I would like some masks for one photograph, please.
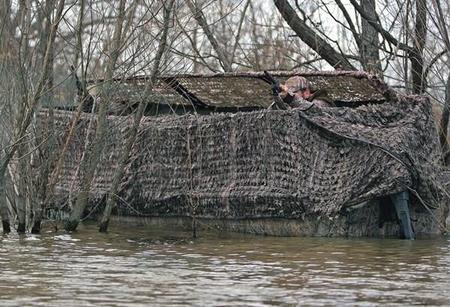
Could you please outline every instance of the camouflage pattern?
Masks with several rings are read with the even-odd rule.
[[[294,93],[300,90],[304,90],[310,88],[310,83],[306,78],[298,76],[294,76],[286,80],[285,85],[288,89],[289,92],[293,92]]]

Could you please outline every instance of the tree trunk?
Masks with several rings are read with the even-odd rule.
[[[33,215],[33,219],[31,231],[32,234],[38,234],[41,232],[41,228],[43,216],[43,205],[44,205],[42,201],[38,201],[40,202],[32,202],[33,206],[32,205]]]
[[[36,144],[44,144],[38,148],[35,160],[39,162],[31,162],[32,167],[36,164],[40,165],[38,172],[38,178],[34,178],[33,191],[33,196],[31,200],[33,215],[31,232],[35,234],[40,233],[44,210],[50,201],[49,177],[51,170],[54,166],[56,159],[60,153],[57,147],[55,138],[54,115],[54,111],[52,107],[48,109],[48,115],[46,120],[42,124],[42,131],[37,131],[36,133],[37,137]]]
[[[1,0],[0,3],[0,59],[4,61],[8,60],[11,56],[12,51],[13,53],[13,48],[11,48],[11,40],[13,36],[11,22],[11,15],[12,11],[11,6],[11,0]]]
[[[319,36],[302,20],[298,16],[287,0],[274,0],[275,5],[284,19],[296,34],[311,48],[333,67],[348,70],[356,70],[344,56],[340,53],[336,52],[332,46]]]
[[[413,51],[409,53],[409,55],[411,62],[411,72],[413,88],[413,93],[418,94],[424,93],[425,89],[424,87],[425,83],[423,79],[424,75],[424,64],[423,53],[425,45],[427,29],[426,30],[427,18],[427,0],[416,0],[416,12],[415,31],[415,35],[413,45]]]
[[[204,34],[205,34],[216,53],[221,64],[221,65],[225,72],[232,72],[232,64],[223,48],[219,46],[219,45],[207,22],[207,21],[200,7],[198,7],[197,3],[191,0],[187,0],[186,3],[188,6],[194,17],[203,30]]]
[[[259,51],[260,46],[260,42],[259,37],[257,30],[257,18],[255,10],[255,9],[250,1],[251,19],[251,31],[253,44],[256,44],[256,47],[252,48],[252,52],[254,57],[254,68],[256,71],[260,71],[262,66],[261,64],[260,49]]]
[[[53,62],[52,55],[52,51],[59,23],[62,16],[65,3],[65,0],[59,0],[54,22],[52,24],[48,40],[47,41],[46,49],[43,64],[43,69],[34,94],[31,98],[25,97],[22,102],[24,106],[28,107],[24,115],[19,118],[21,118],[17,132],[5,155],[0,162],[0,186],[0,190],[5,191],[4,183],[7,180],[4,178],[8,165],[15,154],[26,133],[35,113],[35,111],[46,88],[47,83],[49,79],[48,72],[50,71],[49,67]],[[2,192],[0,194],[0,211],[2,216],[3,224],[8,226],[4,230],[9,230],[9,216],[7,212],[6,202],[2,199],[6,198],[2,195],[6,192]]]
[[[379,53],[379,44],[378,31],[375,30],[366,19],[362,18],[361,23],[361,28],[362,30],[359,51],[363,68],[367,71],[371,73],[375,74],[381,77],[382,75],[382,70],[380,58]],[[375,0],[361,0],[361,6],[369,17],[376,21],[376,5]]]
[[[1,167],[0,172],[0,213],[2,221],[3,233],[9,233],[11,232],[10,225],[9,212],[7,204],[6,191],[6,169]]]
[[[110,217],[112,210],[117,204],[117,195],[120,183],[122,179],[125,172],[125,168],[133,145],[135,141],[140,122],[142,118],[147,105],[147,103],[141,102],[138,107],[133,125],[130,129],[129,134],[123,147],[120,155],[117,168],[114,174],[113,182],[107,198],[106,204],[101,220],[99,224],[99,232],[106,232],[109,224]]]
[[[80,6],[78,15],[76,31],[76,47],[74,59],[74,63],[73,64],[76,70],[78,66],[78,65],[80,61],[82,74],[81,75],[81,85],[83,90],[85,90],[84,73],[83,66],[84,68],[84,60],[83,43],[82,36],[84,19],[85,7],[85,0],[80,0],[79,3]]]
[[[117,197],[119,185],[125,172],[125,168],[135,141],[141,120],[148,104],[141,102],[139,105],[135,115],[133,125],[130,129],[128,138],[123,146],[119,159],[118,166],[114,175],[112,186],[108,195],[105,208],[99,225],[99,232],[106,232],[108,227],[112,210],[117,204]],[[150,86],[152,87],[160,70],[160,65],[162,57],[166,48],[168,32],[170,25],[170,19],[171,11],[175,0],[169,0],[164,9],[164,20],[163,31],[160,40],[152,71],[150,78],[151,78]],[[152,88],[146,90],[152,90]]]
[[[26,229],[26,184],[27,164],[24,156],[26,152],[26,147],[24,143],[19,146],[18,153],[19,158],[18,165],[18,180],[17,185],[18,189],[17,190],[18,194],[16,198],[17,198],[17,209],[18,225],[17,232],[21,234],[25,233]]]
[[[450,151],[448,139],[448,128],[450,113],[450,74],[447,79],[446,85],[445,98],[445,104],[443,108],[443,111],[439,127],[439,136],[441,148],[442,158],[444,165],[450,165]]]
[[[448,128],[450,112],[450,75],[448,75],[445,88],[445,101],[439,127],[439,135],[441,147],[442,157],[443,161],[445,165],[450,165],[450,150],[448,140]],[[447,50],[444,54],[449,52],[450,48],[450,38],[448,33],[447,26],[445,20],[446,16],[443,11],[441,4],[439,0],[431,1],[435,11],[435,16],[437,16],[437,24],[440,33],[445,44]],[[447,57],[447,63],[450,64],[450,61]]]
[[[96,169],[100,160],[108,128],[106,117],[109,103],[108,94],[114,90],[112,82],[113,74],[119,57],[122,44],[123,35],[122,30],[124,24],[125,14],[125,6],[126,0],[120,0],[117,22],[114,31],[112,52],[107,67],[105,78],[105,84],[101,90],[101,96],[102,100],[99,105],[99,109],[97,117],[97,126],[95,136],[90,149],[86,153],[81,163],[81,169],[83,172],[80,189],[71,213],[69,217],[65,222],[64,226],[65,230],[70,231],[76,230],[89,199],[89,194]]]

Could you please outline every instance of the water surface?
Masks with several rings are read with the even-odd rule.
[[[149,226],[113,225],[108,234],[100,234],[94,225],[83,225],[78,232],[70,234],[62,232],[20,236],[13,234],[0,237],[0,306],[87,306],[208,305],[221,306],[240,305],[251,306],[284,305],[360,305],[368,306],[384,304],[395,305],[450,305],[450,238],[411,241],[371,239],[284,238],[204,232],[199,232],[199,238],[193,240],[190,233],[172,229]]]

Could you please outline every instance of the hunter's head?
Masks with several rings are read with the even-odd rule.
[[[309,98],[311,94],[310,82],[306,79],[304,77],[298,76],[294,76],[288,79],[287,79],[284,85],[286,86],[288,92],[292,93],[293,95],[298,96],[305,99]]]

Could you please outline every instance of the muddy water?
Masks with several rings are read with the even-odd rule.
[[[14,234],[0,237],[0,306],[134,306],[165,305],[230,306],[235,305],[254,306],[277,305],[412,305],[450,305],[450,239],[413,241],[366,239],[283,238],[222,234],[201,232],[198,239],[191,239],[190,233],[147,226],[140,227],[125,225],[113,226],[109,234],[99,234],[94,225],[83,225],[77,233],[67,234],[63,232],[21,236]]]

